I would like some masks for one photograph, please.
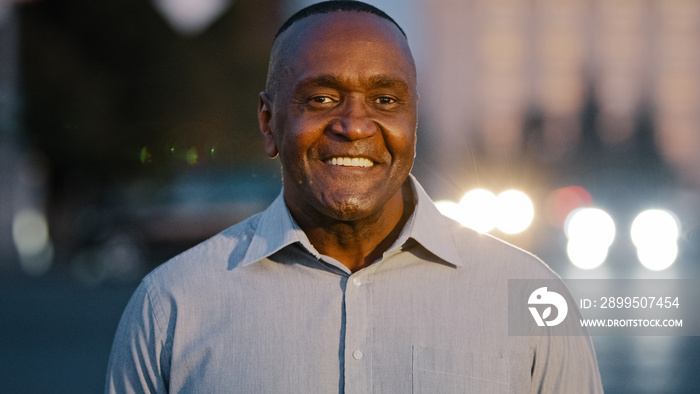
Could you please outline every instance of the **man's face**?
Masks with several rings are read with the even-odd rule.
[[[417,97],[415,68],[406,40],[392,23],[374,15],[360,12],[337,12],[329,14],[314,15],[299,21],[279,37],[284,47],[278,67],[278,84],[272,98],[262,94],[259,114],[261,130],[265,136],[268,155],[279,153],[283,168],[286,202],[291,207],[311,215],[313,209],[325,217],[346,221],[360,220],[380,211],[400,190],[412,167],[415,154],[417,117],[416,112]]]

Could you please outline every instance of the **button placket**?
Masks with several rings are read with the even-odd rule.
[[[370,290],[367,284],[367,276],[353,276],[349,279],[345,294],[346,310],[345,355],[345,394],[371,392],[371,364],[368,358],[370,349],[368,348],[370,340],[369,319]]]

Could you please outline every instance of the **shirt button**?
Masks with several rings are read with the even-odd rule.
[[[356,287],[360,287],[362,284],[362,282],[360,278],[356,277],[354,278],[353,279],[353,283]]]
[[[352,354],[353,358],[357,360],[358,360],[362,359],[363,355],[363,353],[359,350],[355,350]]]

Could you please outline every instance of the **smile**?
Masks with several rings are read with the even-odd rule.
[[[372,160],[366,158],[360,157],[352,157],[354,158],[346,157],[334,157],[326,161],[328,164],[340,166],[353,167],[372,167],[374,164]]]

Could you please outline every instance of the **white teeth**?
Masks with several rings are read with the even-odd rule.
[[[329,164],[336,165],[352,167],[371,167],[374,163],[370,159],[354,157],[355,158],[345,157],[334,157],[328,161]]]

